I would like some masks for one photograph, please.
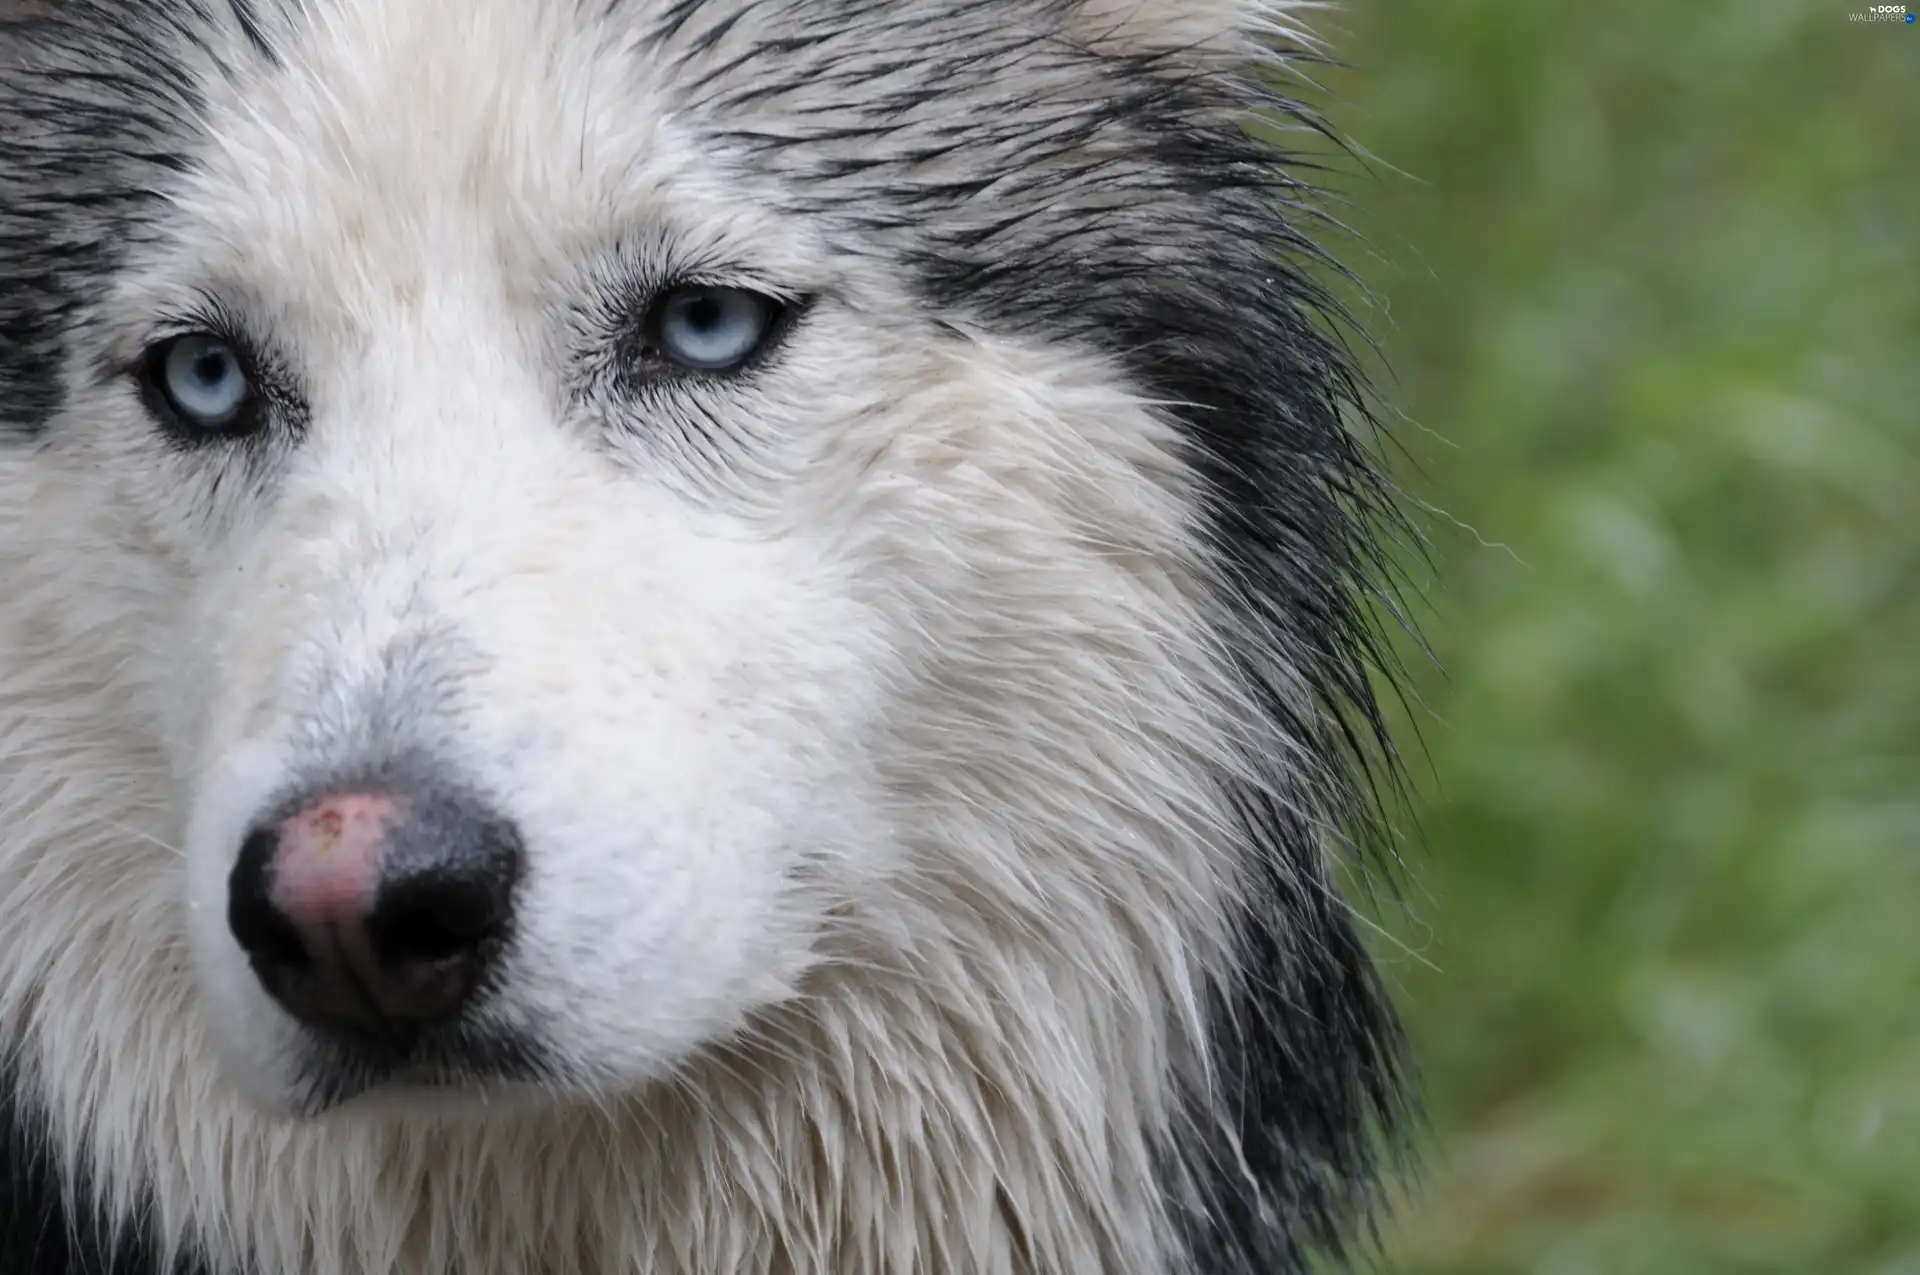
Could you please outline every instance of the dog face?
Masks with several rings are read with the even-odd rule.
[[[789,118],[810,90],[792,69],[777,101],[723,103],[687,85],[715,62],[634,20],[596,25],[582,8],[491,2],[472,6],[328,5],[273,29],[202,29],[193,126],[170,142],[179,173],[88,324],[79,357],[96,370],[68,397],[29,521],[112,529],[142,587],[135,680],[172,774],[200,999],[229,1070],[262,1102],[312,1112],[386,1085],[526,1082],[596,1091],[632,1088],[794,994],[848,915],[899,915],[928,773],[976,749],[1031,748],[1106,689],[1014,667],[948,717],[1034,712],[1012,740],[976,723],[927,752],[940,683],[976,660],[1092,659],[1055,626],[1140,627],[1149,649],[1184,622],[1170,568],[1191,538],[1167,432],[1091,354],[942,327],[886,252],[849,252],[852,191],[825,198],[805,174],[743,164],[737,135]],[[462,899],[427,900],[374,939],[360,932],[406,876],[393,848],[426,806],[499,829],[513,847],[480,930],[406,959],[381,948],[432,946]],[[354,843],[275,851],[287,820],[366,797],[393,816]],[[394,1012],[401,982],[460,983],[421,1013]],[[263,920],[249,929],[237,894],[250,838]],[[281,897],[309,869],[358,903]],[[1062,705],[1030,708],[1021,698],[1049,680]],[[299,977],[334,984],[301,1000],[280,994]]]
[[[913,361],[804,231],[733,186],[648,83],[647,64],[525,6],[491,6],[458,34],[452,8],[395,19],[372,7],[342,12],[303,43],[305,64],[253,101],[254,121],[213,126],[225,144],[181,202],[192,231],[163,270],[185,296],[244,280],[245,297],[217,302],[257,333],[259,377],[285,376],[285,406],[256,470],[224,503],[213,485],[236,448],[175,448],[154,467],[226,534],[196,572],[196,600],[171,646],[193,656],[178,676],[193,705],[172,732],[195,796],[187,842],[198,966],[229,1055],[268,1093],[354,1074],[356,1055],[333,1046],[313,1061],[310,1028],[277,1013],[226,921],[234,853],[267,809],[340,786],[388,787],[392,771],[420,770],[513,826],[524,858],[494,967],[446,1040],[403,1044],[400,1069],[485,1079],[496,1057],[560,1085],[632,1086],[793,991],[831,906],[888,855],[870,759],[895,634],[859,590],[839,525],[857,496],[849,423],[900,415],[889,399],[917,377]],[[699,367],[702,338],[732,362]]]
[[[839,265],[815,232],[734,179],[660,83],[661,64],[547,6],[341,6],[298,34],[294,61],[248,78],[245,104],[212,102],[204,141],[163,233],[143,250],[101,342],[131,364],[184,333],[217,337],[257,416],[244,438],[162,419],[125,378],[72,407],[123,479],[111,498],[167,549],[180,603],[156,638],[166,747],[183,781],[193,951],[217,1039],[238,1077],[264,1099],[312,1109],[384,1081],[524,1079],[591,1088],[629,1088],[794,992],[834,908],[852,903],[894,858],[873,755],[906,630],[885,615],[889,557],[859,543],[880,455],[913,430],[954,376],[880,273]],[[300,1021],[276,1004],[230,922],[235,855],[268,815],[343,790],[415,792],[444,787],[513,828],[523,861],[483,984],[452,1019],[358,1041]]]
[[[1392,1104],[1392,1028],[1329,870],[1328,845],[1363,818],[1347,746],[1372,715],[1365,594],[1382,486],[1342,420],[1358,389],[1296,260],[1315,251],[1288,219],[1304,193],[1243,116],[1277,61],[1254,48],[1287,7],[1232,0],[446,2],[70,0],[30,16],[0,8],[0,891],[0,1011],[56,1145],[97,1172],[115,1217],[156,1205],[160,1236],[240,1265],[312,1266],[307,1217],[340,1218],[338,1270],[387,1270],[418,1242],[422,1269],[595,1269],[774,1270],[802,1251],[830,1270],[1002,1268],[1019,1247],[1056,1269],[1279,1268],[1368,1202],[1372,1121]]]

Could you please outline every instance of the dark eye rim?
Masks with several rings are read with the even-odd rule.
[[[244,343],[209,327],[172,334],[150,343],[140,356],[134,371],[143,404],[169,436],[181,441],[198,444],[244,439],[259,434],[264,423],[262,386],[255,361]],[[183,416],[165,387],[165,367],[172,353],[183,341],[214,340],[231,349],[248,384],[248,394],[231,420],[214,426]]]
[[[749,374],[772,357],[785,340],[812,299],[785,297],[738,283],[692,279],[673,282],[654,291],[629,341],[631,369],[644,380],[675,378],[703,380],[725,380]],[[720,367],[706,367],[681,361],[667,351],[661,336],[661,326],[668,303],[689,292],[740,292],[753,297],[772,310],[765,328],[751,350],[737,362]]]

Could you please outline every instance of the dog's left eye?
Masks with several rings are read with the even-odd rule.
[[[162,342],[149,350],[143,371],[151,402],[168,425],[189,433],[201,435],[230,435],[247,432],[251,427],[255,397],[254,387],[240,354],[229,342],[208,333],[194,333]]]
[[[765,344],[783,310],[780,301],[742,288],[689,285],[668,289],[656,303],[647,321],[647,353],[696,371],[725,371],[742,365]]]

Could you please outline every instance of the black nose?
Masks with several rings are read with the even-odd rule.
[[[229,924],[264,988],[296,1018],[331,1032],[383,1039],[457,1017],[480,990],[512,927],[514,894],[524,865],[520,841],[514,827],[468,799],[437,792],[371,788],[327,793],[253,832],[244,843],[229,882]]]

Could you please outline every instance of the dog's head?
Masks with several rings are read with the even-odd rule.
[[[117,889],[183,899],[194,1018],[258,1100],[311,1114],[376,1090],[534,1088],[621,1094],[780,1022],[841,1015],[838,1040],[858,1040],[875,986],[934,1004],[927,1040],[891,1040],[903,1054],[1059,1048],[1175,1123],[1182,1068],[1266,1100],[1245,1052],[1271,1046],[1275,1075],[1326,1065],[1348,1077],[1311,1096],[1346,1147],[1377,1084],[1376,1005],[1320,856],[1344,800],[1336,704],[1367,701],[1357,594],[1374,479],[1340,419],[1354,386],[1288,254],[1308,251],[1280,211],[1295,188],[1240,116],[1262,91],[1242,70],[1275,13],[1241,4],[716,2],[75,4],[9,38],[0,90],[0,378],[10,703],[66,678],[63,706],[124,757]],[[36,898],[83,888],[40,853]]]

